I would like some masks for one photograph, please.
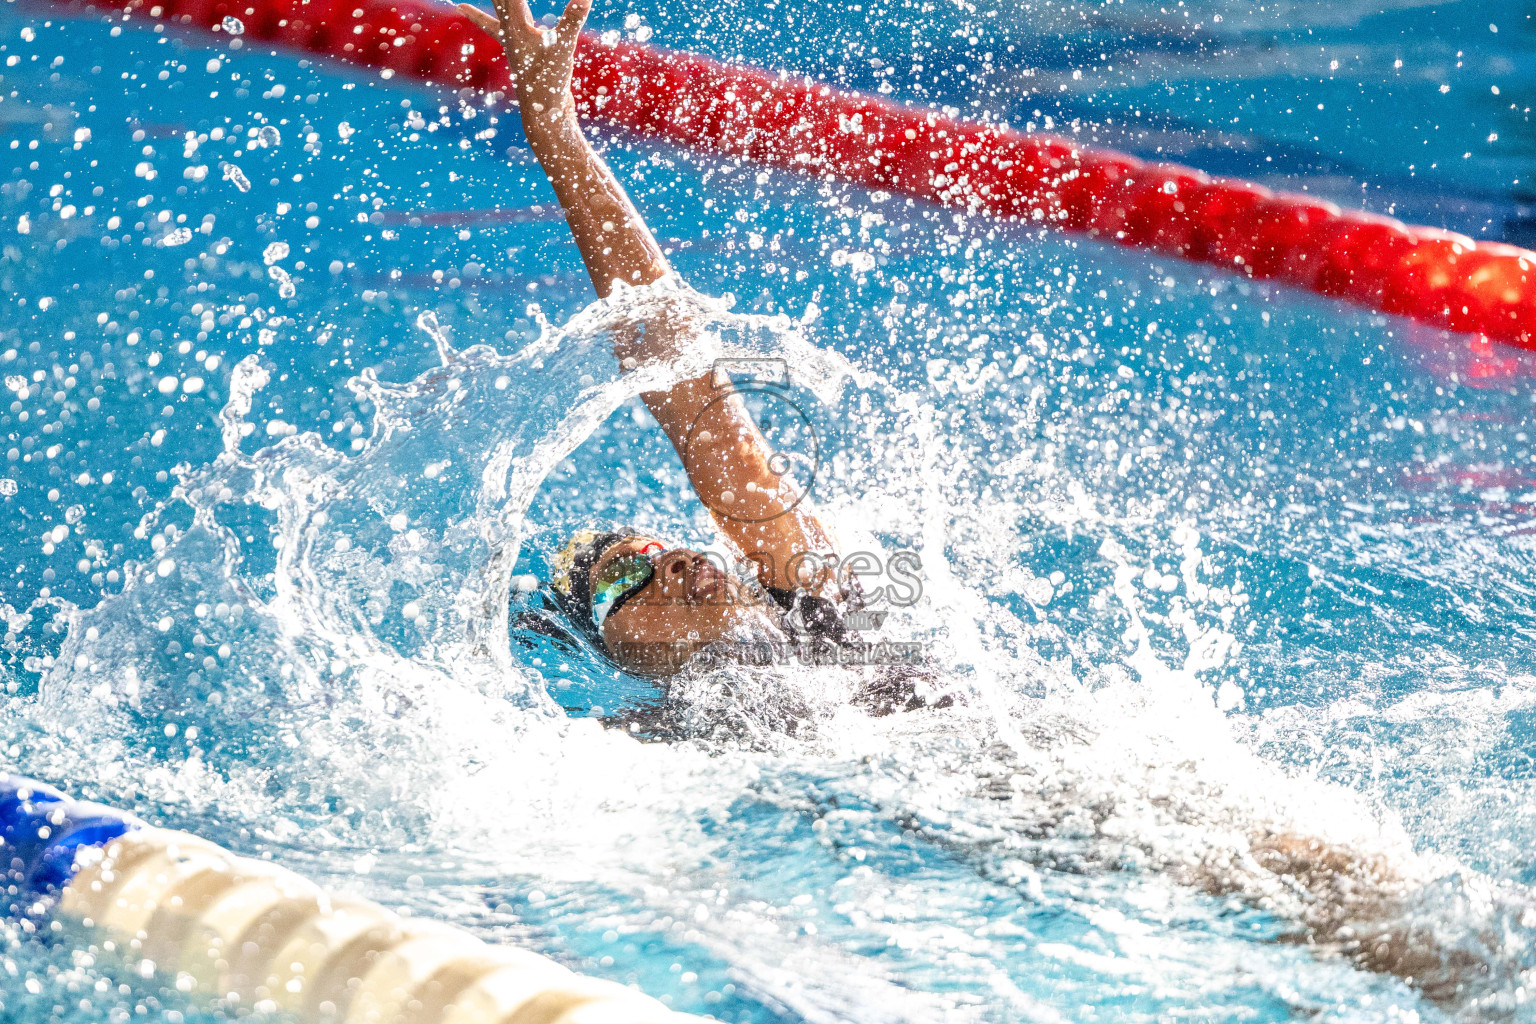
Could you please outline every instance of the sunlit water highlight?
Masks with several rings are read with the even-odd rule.
[[[680,290],[591,307],[577,258],[505,116],[223,41],[9,8],[0,20],[7,64],[0,116],[17,142],[1,199],[6,459],[7,749],[9,765],[385,902],[546,951],[583,970],[636,983],[679,1008],[742,1021],[1524,1019],[1533,841],[1530,358],[1211,272],[640,145],[611,151],[687,280],[725,303]],[[926,644],[959,708],[873,719],[849,707],[846,672],[716,670],[681,680],[659,728],[654,687],[536,635],[506,636],[508,586],[588,521],[630,521],[686,543],[708,543],[707,518],[634,394],[685,366],[619,375],[606,332],[664,301],[691,308],[702,351],[786,358],[828,455],[815,495],[850,547],[919,552],[925,598],[891,629]],[[1412,884],[1394,919],[1415,924],[1465,989],[1438,996],[1297,943],[1307,907],[1249,855],[1265,832],[1296,832],[1396,864]],[[16,937],[0,1000],[13,1020],[195,1019],[174,986],[86,959],[66,935]],[[1268,13],[1231,10],[1192,36],[1149,9],[1095,16],[1112,63],[1219,77],[1261,42]],[[1175,103],[1126,128],[1117,85],[1106,77],[1094,130],[1118,144],[1244,153]],[[1081,82],[1041,60],[1057,16],[1014,11],[993,30],[947,9],[919,22],[956,46],[963,21],[1022,71]],[[1479,151],[1484,192],[1444,209],[1446,222],[1485,234],[1519,217],[1520,157]],[[1363,149],[1351,173],[1432,215],[1471,186],[1453,175],[1423,193],[1386,142]],[[1327,185],[1327,162],[1285,147],[1291,123],[1240,107],[1254,153],[1279,157],[1294,184]],[[983,96],[1021,124],[1041,99],[1001,92],[996,70],[903,95],[948,103]],[[1510,22],[1474,70],[1480,94],[1501,60],[1529,62],[1530,29]],[[658,11],[643,18],[700,49],[717,29]],[[824,70],[870,89],[906,74]],[[1362,53],[1387,47],[1391,24],[1360,29]],[[1496,19],[1459,4],[1456,33]],[[732,38],[763,62],[758,31]],[[1332,8],[1324,32],[1359,24]]]

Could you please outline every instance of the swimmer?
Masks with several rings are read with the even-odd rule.
[[[861,607],[858,590],[822,567],[835,564],[831,537],[799,492],[785,488],[774,468],[774,453],[738,394],[720,402],[720,390],[708,374],[641,397],[683,460],[688,477],[728,544],[755,567],[755,573],[740,576],[703,554],[631,529],[581,531],[553,558],[551,588],[568,621],[620,667],[655,678],[673,674],[702,652],[768,636],[805,638],[840,651],[862,642],[846,625],[848,613]],[[1433,870],[1411,854],[1388,858],[1289,831],[1256,825],[1248,830],[1246,856],[1172,872],[1194,887],[1219,896],[1237,895],[1297,920],[1302,940],[1373,970],[1409,979],[1433,1001],[1456,1006],[1466,994],[1468,975],[1503,968],[1494,949],[1456,950],[1416,925],[1414,895],[1432,886]],[[498,18],[465,4],[459,10],[503,43],[517,90],[527,142],[553,186],[598,295],[609,296],[618,280],[636,286],[654,285],[673,270],[619,181],[587,142],[579,125],[570,86],[578,37],[592,0],[571,0],[551,30],[535,24],[526,0],[496,0]],[[855,701],[875,713],[929,706],[917,693],[921,669],[866,680]],[[652,330],[617,339],[614,353],[625,368],[672,357],[686,330]]]
[[[729,546],[756,570],[740,576],[715,558],[633,530],[588,530],[577,534],[553,560],[550,586],[568,620],[621,668],[652,677],[673,674],[702,650],[718,652],[746,642],[810,642],[824,652],[858,646],[860,638],[845,626],[847,611],[859,605],[858,588],[826,568],[836,564],[831,538],[798,489],[775,471],[776,455],[739,395],[731,391],[722,402],[720,384],[707,374],[640,397],[680,455],[690,481]],[[597,293],[606,298],[620,281],[635,286],[651,285],[673,273],[668,261],[620,182],[589,144],[579,124],[571,88],[575,49],[592,0],[571,0],[551,30],[535,24],[526,0],[496,0],[498,18],[465,3],[458,9],[503,44],[518,97],[527,142],[554,189]],[[687,335],[686,329],[652,330],[617,339],[614,353],[626,369],[673,356]],[[885,711],[910,701],[886,688],[864,702]]]

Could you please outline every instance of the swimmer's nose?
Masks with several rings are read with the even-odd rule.
[[[667,583],[684,580],[688,573],[690,565],[694,557],[692,553],[685,550],[671,551],[664,557],[661,571]]]
[[[707,556],[684,549],[669,553],[660,570],[666,583],[686,587],[685,592],[689,601],[704,602],[718,595],[726,584],[727,576]]]

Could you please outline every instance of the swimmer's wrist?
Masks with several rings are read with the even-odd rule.
[[[580,128],[573,101],[568,95],[557,105],[546,105],[534,100],[522,105],[521,114],[525,137],[536,156],[542,157],[545,153],[553,154],[562,150],[585,145],[585,138]]]

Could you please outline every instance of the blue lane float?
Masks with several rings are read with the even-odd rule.
[[[73,874],[77,851],[82,847],[101,847],[143,824],[130,815],[102,805],[70,800],[57,790],[37,781],[11,776],[0,781],[0,848],[7,857],[7,881],[16,891],[8,908],[11,915],[23,913],[38,897],[56,896]]]
[[[114,808],[74,800],[40,782],[13,776],[0,780],[0,857],[7,863],[9,910],[14,915],[72,922],[88,930],[92,945],[212,1005],[240,1014],[280,1012],[323,1024],[678,1024],[696,1020],[624,986],[584,977],[530,951],[490,945],[460,929],[404,918],[368,901],[333,897],[300,876],[268,862],[241,857],[188,833],[156,828]]]

